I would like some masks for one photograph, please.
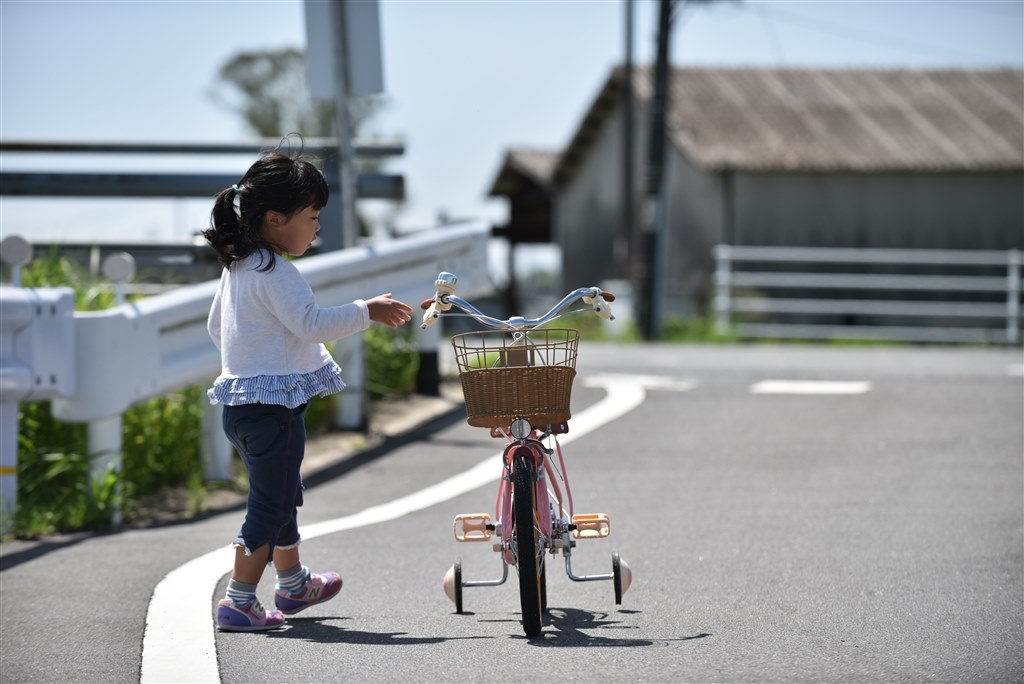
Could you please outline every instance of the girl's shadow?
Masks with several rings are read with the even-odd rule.
[[[327,643],[371,645],[409,645],[434,644],[456,639],[491,638],[482,636],[476,637],[415,637],[405,636],[407,632],[370,632],[346,629],[331,623],[352,618],[326,616],[322,617],[288,618],[288,628],[264,633],[267,637],[274,638],[300,639],[317,643]]]

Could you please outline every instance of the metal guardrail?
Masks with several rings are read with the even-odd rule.
[[[56,172],[11,171],[6,167],[0,174],[0,194],[13,196],[108,197],[148,197],[209,196],[237,181],[237,175],[220,173]],[[0,153],[21,154],[50,154],[117,155],[254,154],[276,147],[281,141],[277,139],[263,139],[249,143],[155,143],[36,141],[0,141]],[[363,171],[356,176],[356,194],[360,198],[401,199],[405,193],[403,176]],[[404,143],[393,140],[354,140],[354,153],[361,158],[381,158],[404,154]],[[311,138],[302,146],[306,153],[322,158],[329,158],[338,155],[337,141],[332,138]],[[328,164],[324,173],[333,189],[337,189],[336,169]]]
[[[4,518],[12,511],[16,499],[17,403],[42,396],[39,387],[46,389],[55,419],[87,423],[88,450],[97,475],[120,467],[122,413],[133,404],[197,383],[211,382],[220,370],[220,355],[207,333],[207,318],[218,281],[207,281],[97,312],[72,312],[41,318],[53,307],[33,305],[37,299],[72,293],[50,288],[31,290],[4,286],[0,301],[3,341],[0,357],[0,413],[4,424],[0,434],[0,493]],[[432,285],[439,271],[459,272],[470,296],[489,295],[486,252],[490,226],[483,222],[422,232],[406,238],[303,258],[295,262],[315,293],[320,306],[338,305],[389,291],[397,298],[414,303],[432,294]],[[360,335],[339,342],[334,348],[349,388],[342,396],[342,419],[354,426],[362,423],[364,377]],[[204,449],[216,459],[231,458],[219,426],[219,407],[204,406],[204,431],[209,434]],[[420,352],[436,354],[440,343],[439,331],[421,331],[415,324]],[[53,366],[58,361],[64,364],[58,372]]]
[[[14,170],[5,155],[69,154],[89,156],[104,155],[124,156],[147,155],[250,155],[278,147],[283,141],[279,139],[260,139],[246,143],[176,143],[25,141],[0,140],[0,195],[38,197],[151,197],[160,198],[197,197],[210,198],[239,179],[237,173],[198,173],[190,162],[191,172],[178,173],[125,171],[119,172],[46,172]],[[401,199],[405,196],[404,175],[364,170],[353,175],[354,198]],[[355,219],[343,217],[345,203],[334,202],[325,207],[320,221],[325,228],[337,225],[339,229],[324,230],[320,237],[324,250],[331,251],[355,244]],[[325,161],[323,172],[333,195],[342,191],[341,174],[337,161],[342,153],[337,138],[310,138],[301,143],[304,152]],[[357,158],[381,158],[404,154],[404,144],[399,141],[379,140],[352,140],[352,152],[345,155]],[[297,152],[300,143],[291,141]]]
[[[125,154],[256,154],[264,150],[276,148],[282,142],[277,138],[265,138],[252,142],[241,143],[187,142],[159,143],[147,142],[96,141],[92,142],[46,140],[0,140],[0,152],[17,153],[73,153],[96,154],[108,153]],[[383,140],[353,139],[353,152],[359,157],[385,157],[404,154],[405,146],[401,140]],[[306,138],[302,147],[307,153],[321,157],[337,153],[338,143],[335,138]]]
[[[868,339],[928,342],[1021,344],[1022,251],[1018,250],[933,250],[767,247],[722,245],[713,248],[716,263],[714,308],[716,329],[746,338]]]

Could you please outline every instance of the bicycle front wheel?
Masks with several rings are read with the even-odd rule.
[[[514,521],[513,538],[516,544],[516,559],[519,578],[523,630],[527,637],[537,636],[542,628],[542,613],[541,582],[544,575],[544,556],[539,544],[535,498],[535,469],[531,452],[524,449],[522,454],[515,457],[513,464],[513,505]]]

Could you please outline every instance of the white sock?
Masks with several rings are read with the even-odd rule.
[[[226,598],[231,599],[237,607],[241,607],[250,601],[255,595],[257,588],[257,584],[250,584],[241,582],[230,578],[226,593]]]
[[[292,594],[297,593],[302,590],[308,578],[309,574],[308,568],[300,563],[284,571],[278,571],[277,576],[277,588],[287,591]]]

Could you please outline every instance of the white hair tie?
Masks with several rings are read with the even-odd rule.
[[[234,184],[231,187],[234,192],[233,201],[233,207],[237,216],[241,219],[241,211],[240,200],[241,194],[244,189],[244,185]]]

